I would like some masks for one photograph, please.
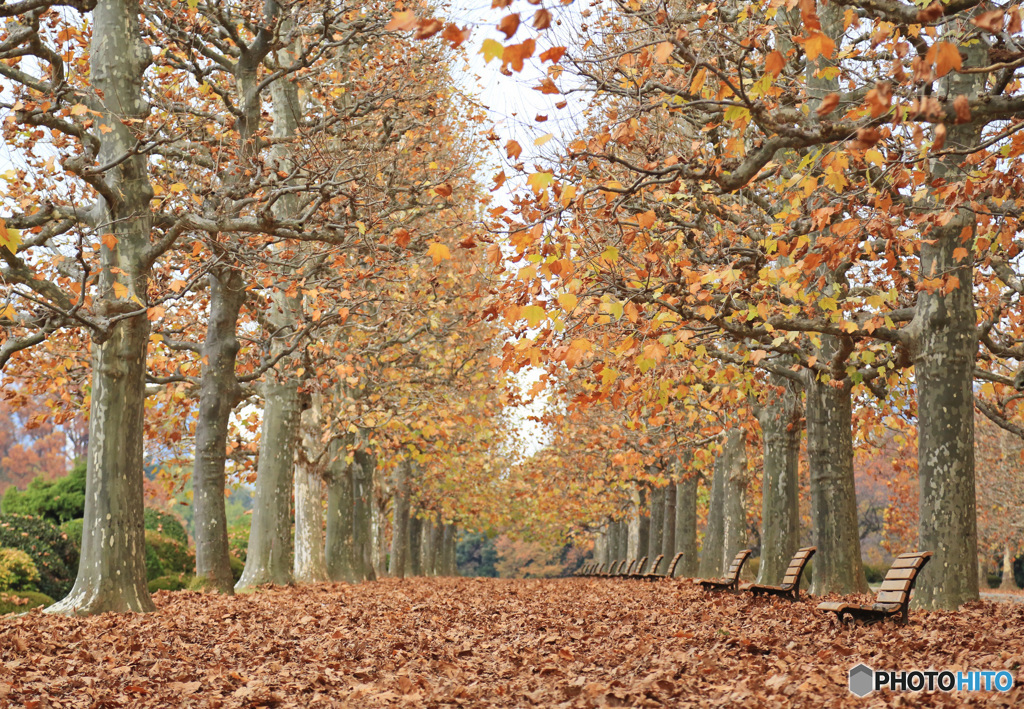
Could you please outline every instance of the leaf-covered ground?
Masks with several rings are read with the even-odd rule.
[[[703,593],[687,581],[551,580],[416,579],[375,583],[274,589],[231,599],[187,592],[156,594],[157,613],[77,619],[32,614],[0,618],[0,706],[59,707],[170,706],[219,707],[292,706],[692,706],[809,707],[902,705],[925,706],[1023,706],[1021,667],[1024,663],[1024,604],[983,602],[958,613],[913,613],[910,626],[841,627],[814,609],[814,603]],[[876,693],[861,701],[847,691],[847,669],[862,661],[877,669],[1010,669],[1018,683],[1011,693],[948,694]]]

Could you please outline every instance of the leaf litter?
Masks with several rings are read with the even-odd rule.
[[[704,592],[685,579],[651,583],[603,579],[525,580],[420,578],[369,583],[266,588],[250,596],[223,597],[188,592],[156,593],[156,613],[73,618],[32,613],[0,618],[0,707],[377,707],[672,706],[676,707],[1021,706],[1024,702],[1020,671],[1024,658],[1024,605],[981,601],[956,612],[912,612],[910,625],[843,626],[814,608],[819,598],[799,602]],[[862,662],[876,669],[1011,670],[1017,683],[1009,693],[876,692],[859,700],[847,690],[847,669]]]

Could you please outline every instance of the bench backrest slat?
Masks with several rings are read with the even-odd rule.
[[[893,603],[901,605],[905,608],[919,572],[932,556],[932,552],[914,552],[900,555],[895,559],[884,579],[875,600],[879,603]]]
[[[673,558],[666,573],[666,577],[670,578],[674,577],[675,570],[679,562],[684,554],[684,552],[678,552]]]
[[[660,564],[664,557],[664,554],[659,554],[652,563],[649,573],[651,574],[655,574]]]
[[[626,569],[626,573],[627,575],[632,572],[632,570],[636,562],[636,558],[635,560],[630,561]]]
[[[648,557],[644,555],[639,561],[637,565],[634,570],[635,573],[641,573],[647,561]]]
[[[752,551],[750,549],[740,550],[734,558],[725,577],[726,580],[737,581],[743,564]]]
[[[816,547],[806,547],[798,550],[794,556],[787,570],[782,583],[782,588],[790,588],[799,584],[803,572],[807,564],[816,551]]]

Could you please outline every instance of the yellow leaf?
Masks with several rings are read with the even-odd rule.
[[[0,247],[6,247],[12,254],[15,253],[22,240],[20,231],[15,229],[7,229],[4,219],[0,218]]]
[[[601,259],[609,264],[615,263],[619,258],[619,250],[614,247],[608,247],[601,255]]]
[[[115,297],[119,299],[127,297],[128,292],[127,286],[119,282],[115,281],[113,284],[113,289]]]
[[[441,261],[446,260],[451,258],[450,250],[446,245],[435,242],[429,242],[427,253],[432,258],[434,265],[438,265]]]
[[[884,157],[881,152],[875,149],[870,149],[865,152],[865,159],[869,162],[877,166],[883,166],[885,161]]]
[[[578,299],[576,295],[570,293],[566,293],[558,296],[559,305],[567,312],[571,312],[576,306],[578,302]]]
[[[539,147],[543,145],[549,141],[554,137],[552,133],[549,133],[534,140],[534,144]]]
[[[548,172],[539,172],[531,174],[528,178],[528,184],[536,194],[538,194],[547,188],[551,183],[553,179],[553,174]]]
[[[484,55],[485,59],[485,63],[489,63],[493,59],[503,60],[504,45],[493,39],[485,39],[482,43],[481,49],[479,53]]]
[[[523,308],[520,314],[520,317],[526,320],[529,327],[534,328],[538,326],[540,321],[544,319],[546,315],[545,311],[542,307],[533,305]]]
[[[170,185],[169,190],[173,193],[179,193],[186,190],[187,186],[183,183],[177,182],[179,183],[174,183]]]

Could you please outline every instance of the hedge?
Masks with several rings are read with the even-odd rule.
[[[18,515],[0,515],[0,547],[19,549],[29,555],[39,573],[39,580],[36,584],[40,591],[53,598],[63,598],[70,590],[73,584],[78,565],[78,548],[58,526],[43,518]]]

